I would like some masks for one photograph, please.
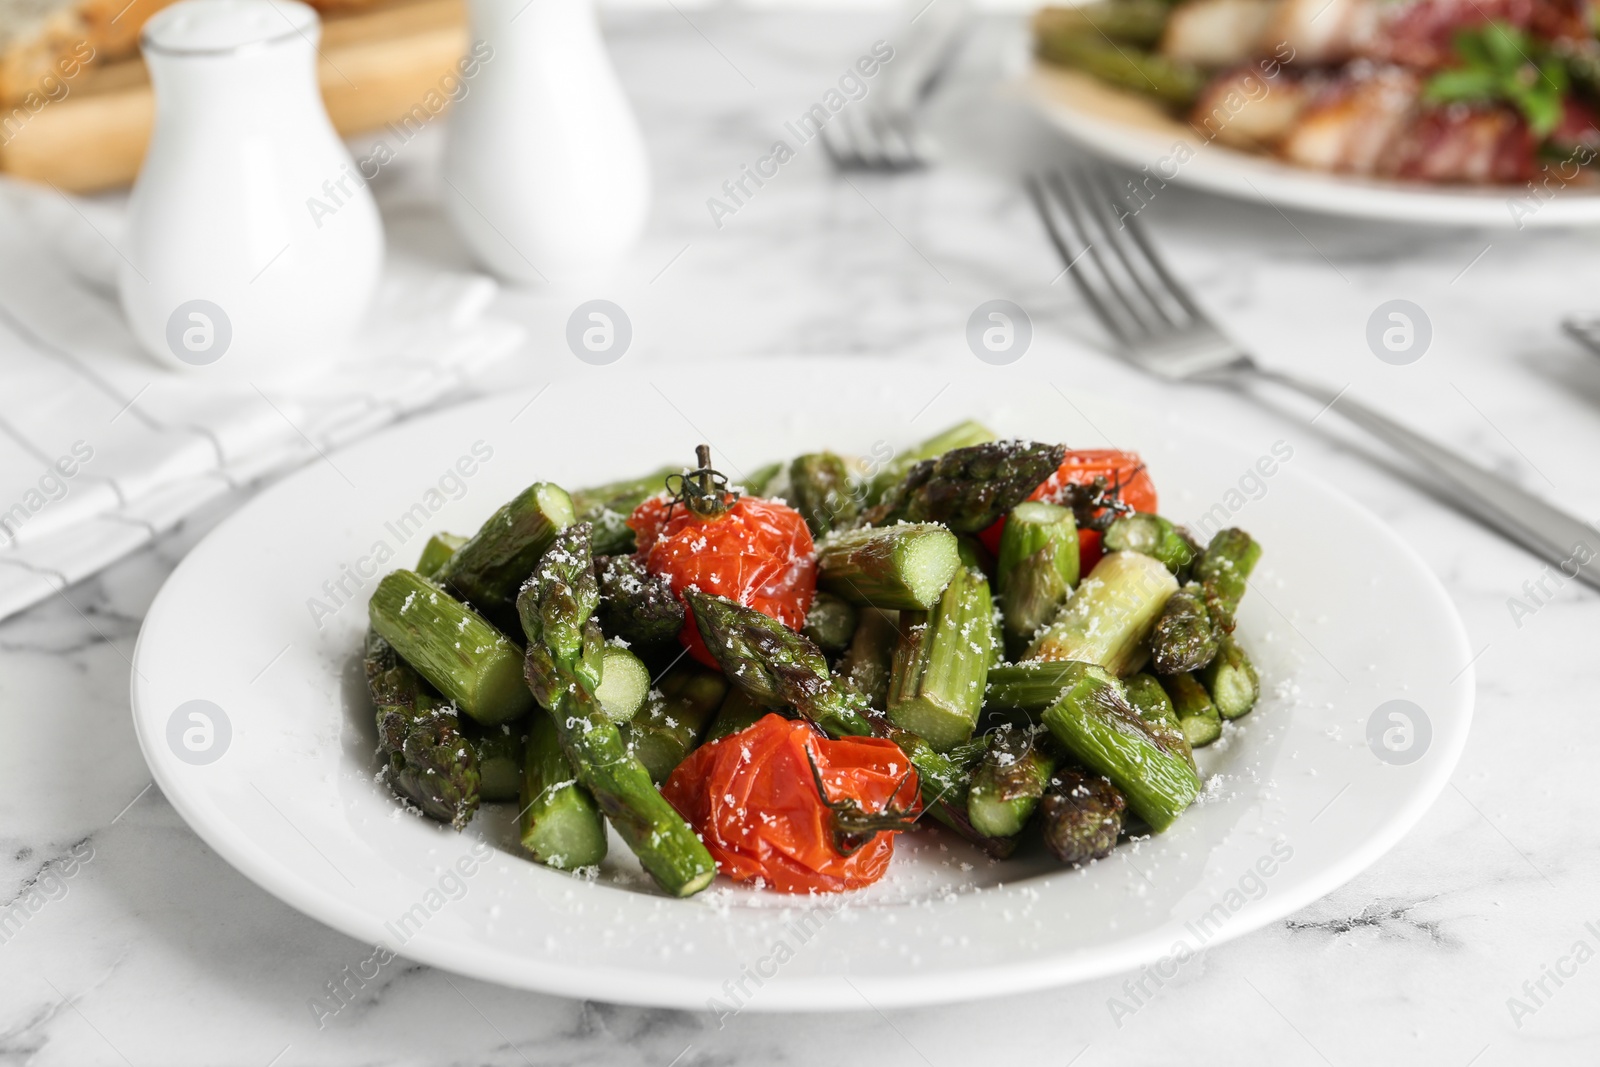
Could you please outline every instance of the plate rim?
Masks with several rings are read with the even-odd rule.
[[[1172,948],[1168,931],[1158,928],[1086,951],[1068,952],[1026,960],[880,976],[787,977],[738,1010],[777,1013],[898,1008],[977,1001],[1062,986],[1128,971],[1158,960]],[[130,710],[139,747],[157,785],[191,830],[231,866],[268,893],[337,932],[373,945],[384,939],[381,916],[304,887],[281,862],[276,863],[193,805],[185,782],[156,754],[153,717],[148,730],[140,696],[142,655],[150,625],[201,546],[237,524],[248,523],[254,509],[308,474],[309,466],[278,480],[224,519],[184,555],[150,603],[135,643],[130,674]],[[678,979],[682,993],[664,989],[662,975],[611,966],[579,966],[508,953],[472,951],[465,961],[458,947],[439,944],[439,936],[424,930],[395,953],[453,973],[545,994],[695,1011],[707,1007],[700,979]],[[1378,831],[1298,885],[1265,896],[1235,917],[1197,953],[1252,933],[1332,893],[1372,865],[1404,838],[1430,809],[1456,769],[1470,735],[1476,704],[1476,665],[1470,662],[1454,683],[1462,694],[1450,715],[1460,728]],[[1424,577],[1425,587],[1449,620],[1450,638],[1465,660],[1471,653],[1466,626],[1446,588],[1420,552],[1359,501],[1317,475],[1297,469],[1289,477],[1330,496],[1359,516]],[[425,431],[431,422],[458,419],[475,410],[510,404],[537,391],[520,389],[445,408],[346,445],[332,456],[396,435]],[[1106,405],[1179,428],[1187,434],[1233,448],[1221,436],[1157,410],[1107,400]]]

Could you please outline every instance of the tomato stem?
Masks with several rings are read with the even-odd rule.
[[[705,518],[715,518],[727,512],[739,498],[739,492],[729,490],[726,476],[711,467],[710,445],[702,444],[696,447],[696,468],[685,473],[667,476],[667,486],[672,495],[672,507],[682,504],[696,515]]]

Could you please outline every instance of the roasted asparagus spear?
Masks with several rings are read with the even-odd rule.
[[[528,683],[555,725],[558,740],[578,779],[660,887],[673,896],[688,896],[705,888],[715,876],[715,865],[708,851],[685,821],[657,791],[644,765],[629,752],[616,726],[604,714],[594,693],[602,638],[592,616],[600,598],[590,548],[590,527],[586,522],[562,530],[536,566],[516,605],[529,644],[525,667]]]

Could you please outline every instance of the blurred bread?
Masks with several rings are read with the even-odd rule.
[[[137,55],[139,35],[147,19],[175,0],[0,0],[0,103],[12,104],[33,93],[48,97],[58,81],[72,82],[83,68]],[[323,12],[375,6],[381,0],[306,0]]]

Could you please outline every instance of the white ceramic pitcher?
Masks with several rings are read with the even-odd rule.
[[[650,195],[649,165],[643,137],[601,39],[593,0],[469,0],[473,38],[492,50],[469,94],[454,107],[448,123],[442,194],[455,227],[483,264],[503,277],[518,282],[556,281],[590,275],[620,260],[637,241],[648,215]]]
[[[292,376],[338,356],[364,317],[378,282],[383,258],[383,228],[375,205],[327,117],[316,83],[316,44],[321,28],[314,10],[294,0],[183,0],[152,17],[141,39],[158,107],[151,143],[131,196],[119,283],[122,305],[136,337],[158,361],[175,368],[254,377]]]

